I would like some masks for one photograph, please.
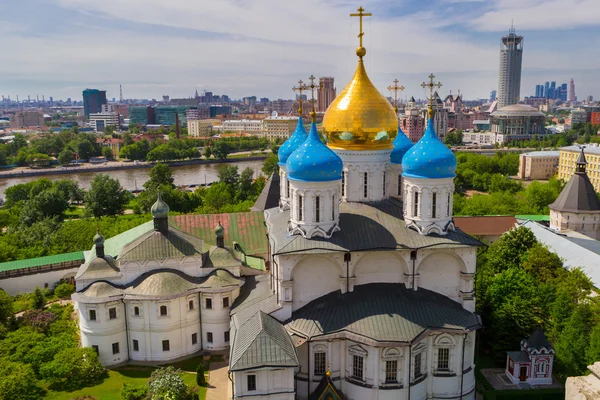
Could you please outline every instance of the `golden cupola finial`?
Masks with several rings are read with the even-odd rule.
[[[434,117],[433,103],[434,99],[434,92],[435,88],[441,88],[442,86],[441,82],[435,83],[434,81],[435,75],[431,74],[429,76],[429,82],[424,82],[420,85],[425,89],[429,89],[430,94],[428,100],[429,100],[428,113],[428,118],[431,119]]]
[[[316,117],[315,104],[316,102],[315,95],[314,91],[317,86],[314,81],[315,77],[311,74],[310,78],[309,76],[310,84],[306,87],[311,90],[311,97],[310,101],[311,105],[311,110],[310,114],[311,118],[311,122],[316,123]]]
[[[360,25],[360,31],[358,37],[360,41],[356,52],[359,58],[357,68],[353,77],[344,89],[329,106],[323,118],[323,131],[328,140],[328,146],[333,149],[352,150],[376,150],[391,149],[393,141],[398,131],[398,123],[397,114],[388,100],[377,89],[370,80],[364,66],[363,58],[366,54],[366,50],[363,46],[363,33],[362,18],[373,14],[365,12],[361,6],[356,14],[349,14],[353,17],[359,17]]]
[[[405,87],[401,85],[402,86],[398,86],[399,81],[398,80],[398,79],[393,80],[394,86],[388,86],[387,90],[395,92],[394,93],[394,110],[397,114],[398,112],[398,91],[402,92],[403,91],[405,90]]]
[[[292,87],[293,92],[294,91],[298,91],[299,93],[299,101],[298,99],[299,105],[298,112],[301,117],[303,113],[303,103],[302,92],[309,89],[309,86],[305,85],[303,81],[299,79],[297,87]]]

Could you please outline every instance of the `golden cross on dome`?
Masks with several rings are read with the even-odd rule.
[[[364,34],[363,29],[363,17],[372,16],[372,13],[364,13],[365,10],[364,10],[362,6],[357,9],[358,13],[353,13],[349,15],[352,17],[359,17],[360,31],[358,37],[360,41],[359,42],[359,46],[356,51],[356,53],[359,57],[361,59],[366,54],[366,50],[363,46],[363,38]]]
[[[302,116],[303,112],[302,104],[303,104],[302,92],[309,89],[309,86],[308,86],[301,80],[298,81],[298,86],[296,87],[297,86],[292,87],[293,92],[294,91],[298,91],[299,93],[299,107],[298,111],[300,116]]]
[[[314,82],[316,78],[311,74],[310,78],[309,76],[310,84],[306,86],[311,90],[311,98],[309,101],[311,104],[311,114],[310,112],[312,122],[316,122],[316,118],[315,105],[316,101],[314,92],[315,88],[318,88],[318,85],[315,85],[315,82]]]
[[[405,90],[405,87],[401,85],[402,86],[398,86],[398,79],[393,80],[394,86],[388,86],[387,90],[395,92],[394,93],[394,109],[397,114],[398,110],[398,91],[402,92],[403,91]]]
[[[428,114],[429,118],[433,118],[433,104],[434,96],[433,96],[435,88],[441,88],[442,84],[438,81],[437,85],[434,81],[435,75],[431,74],[429,76],[430,81],[428,82],[430,83],[424,82],[420,85],[425,89],[429,88],[430,93],[429,102],[429,107]]]

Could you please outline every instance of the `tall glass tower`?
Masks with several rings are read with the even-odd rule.
[[[517,36],[513,25],[511,27],[508,35],[502,37],[501,42],[498,91],[498,106],[499,108],[518,103],[520,96],[521,72],[522,64],[523,42],[523,36]]]

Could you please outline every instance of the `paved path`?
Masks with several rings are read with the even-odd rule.
[[[228,378],[227,374],[228,370],[228,362],[210,362],[209,383],[207,391],[206,400],[222,400],[231,399],[231,382]]]

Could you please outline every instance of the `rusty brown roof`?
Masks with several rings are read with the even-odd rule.
[[[455,216],[454,219],[455,226],[464,232],[470,235],[478,236],[501,235],[515,227],[517,221],[514,216],[466,216],[462,217]]]

